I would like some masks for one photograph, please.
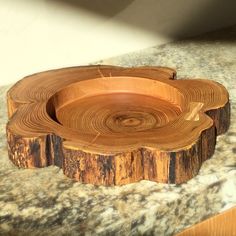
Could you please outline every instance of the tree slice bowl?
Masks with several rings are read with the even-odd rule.
[[[120,185],[139,181],[144,179],[164,183],[182,183],[187,181],[197,174],[203,162],[212,156],[215,147],[216,135],[226,132],[229,126],[230,116],[230,109],[228,92],[223,86],[213,81],[200,79],[188,80],[176,80],[176,73],[173,69],[161,67],[149,67],[127,68],[108,66],[91,66],[83,67],[67,68],[39,73],[25,78],[12,87],[8,93],[8,105],[9,121],[7,125],[7,132],[9,157],[16,166],[29,168],[34,167],[45,167],[51,165],[56,165],[62,168],[65,175],[78,181],[100,185]]]

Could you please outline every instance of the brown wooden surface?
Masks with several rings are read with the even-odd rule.
[[[189,228],[184,231],[177,234],[176,236],[236,236],[236,207],[233,208],[228,210],[210,218],[200,223]]]
[[[87,67],[75,67],[43,72],[26,77],[11,88],[8,93],[8,107],[9,121],[7,125],[7,132],[9,157],[16,166],[29,168],[56,165],[61,167],[66,175],[76,180],[87,183],[110,185],[120,185],[138,181],[143,179],[166,183],[181,183],[185,182],[197,174],[202,163],[214,153],[216,135],[224,133],[228,129],[230,117],[230,109],[228,93],[223,86],[213,81],[197,79],[191,80],[176,80],[176,73],[173,69],[160,67],[149,67],[127,68],[108,66],[89,66]]]

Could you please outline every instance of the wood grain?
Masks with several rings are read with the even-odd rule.
[[[198,235],[205,236],[236,236],[236,223],[235,225],[236,217],[236,207],[235,207],[228,210],[210,218],[200,223],[189,228],[184,231],[177,234],[176,236],[200,236]]]
[[[15,165],[26,168],[41,167],[56,165],[62,168],[65,175],[78,181],[100,185],[120,185],[139,181],[144,179],[164,183],[183,183],[195,176],[198,172],[203,162],[212,156],[215,147],[216,135],[226,132],[229,126],[230,116],[230,108],[228,92],[223,86],[213,81],[200,79],[188,80],[176,80],[176,73],[173,69],[162,67],[148,67],[126,68],[110,66],[87,66],[61,69],[43,72],[26,77],[11,88],[7,93],[9,121],[7,125],[7,133],[9,157]]]

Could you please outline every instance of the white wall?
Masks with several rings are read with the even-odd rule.
[[[29,74],[44,70],[69,66],[85,64],[94,61],[141,49],[173,40],[178,37],[197,34],[201,32],[212,30],[236,23],[234,9],[224,1],[220,4],[213,0],[127,0],[121,1],[117,4],[118,1],[106,0],[81,1],[65,0],[0,0],[0,85],[12,83]],[[227,14],[223,13],[227,10]]]

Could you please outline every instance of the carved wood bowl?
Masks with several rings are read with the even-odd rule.
[[[25,78],[12,87],[8,93],[8,101],[9,121],[7,125],[9,156],[13,163],[20,167],[45,167],[51,165],[56,165],[62,168],[65,175],[76,180],[86,183],[109,185],[120,185],[139,181],[144,179],[164,183],[183,183],[190,179],[197,174],[203,162],[213,154],[217,134],[225,133],[228,128],[230,116],[229,96],[225,88],[221,85],[213,81],[200,79],[188,80],[176,80],[176,73],[173,69],[161,67],[149,67],[127,68],[108,66],[91,66],[85,67],[66,68],[39,73]]]

